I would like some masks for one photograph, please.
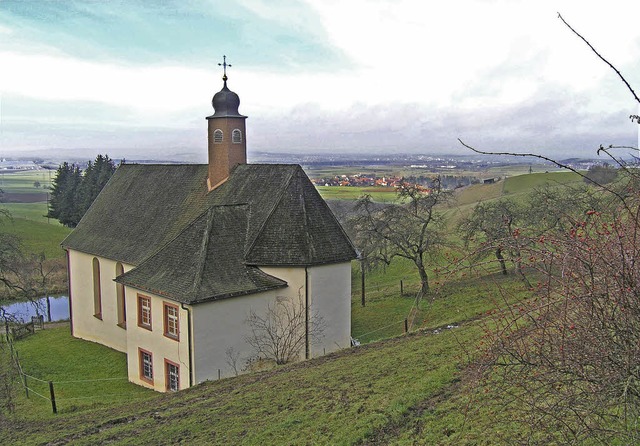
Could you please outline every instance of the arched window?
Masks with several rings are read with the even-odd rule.
[[[238,129],[234,129],[232,133],[232,143],[237,144],[242,143],[242,134],[241,130]]]
[[[126,328],[126,311],[125,290],[124,285],[116,282],[117,314],[117,325],[123,328]],[[116,269],[115,273],[116,277],[121,276],[124,272],[123,266],[120,262],[116,262]]]
[[[223,141],[223,133],[221,129],[216,129],[214,132],[214,143],[222,143]]]
[[[94,308],[94,316],[97,318],[102,319],[101,293],[100,274],[100,266],[99,261],[95,256],[93,259],[93,267],[92,272],[93,286]]]

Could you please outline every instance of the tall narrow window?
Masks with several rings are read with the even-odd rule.
[[[167,391],[179,391],[179,365],[171,361],[165,359],[165,383]]]
[[[223,133],[221,129],[216,129],[214,132],[214,143],[222,143],[223,141]]]
[[[140,379],[153,385],[153,366],[152,353],[143,349],[139,348],[139,363]]]
[[[232,143],[237,144],[242,143],[242,134],[241,130],[238,129],[234,129],[232,133]]]
[[[151,301],[151,298],[143,295],[138,295],[138,326],[151,330],[152,328]]]
[[[163,304],[164,322],[164,335],[175,340],[179,340],[179,307],[175,305],[164,302]]]
[[[101,291],[100,268],[99,260],[94,257],[92,262],[93,266],[92,272],[93,284],[94,310],[94,316],[97,318],[102,319]]]
[[[126,311],[125,290],[124,285],[116,282],[116,292],[117,320],[117,325],[123,328],[126,328]],[[119,261],[116,265],[116,277],[121,276],[124,272],[123,266]]]

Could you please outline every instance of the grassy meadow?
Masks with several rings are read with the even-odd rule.
[[[370,195],[374,201],[381,202],[392,202],[396,197],[394,188],[386,187],[362,187],[340,186],[318,186],[316,187],[323,199],[346,200],[352,200],[354,201],[366,194]]]
[[[64,253],[59,244],[72,230],[63,226],[55,219],[46,218],[47,211],[46,191],[55,172],[46,170],[9,173],[0,173],[0,187],[6,202],[0,202],[0,208],[10,212],[11,219],[0,219],[0,230],[20,238],[26,253],[38,255],[44,253],[48,259],[60,259],[64,258]],[[41,184],[37,189],[33,183],[37,181]]]
[[[415,299],[420,280],[411,262],[400,259],[365,273],[366,305],[361,306],[361,273],[357,261],[352,264],[352,335],[363,345],[314,359],[269,370],[201,384],[176,394],[157,394],[119,379],[81,383],[62,382],[126,377],[126,356],[98,344],[71,338],[67,325],[44,330],[16,343],[24,372],[38,379],[59,382],[59,415],[53,415],[48,401],[35,397],[27,399],[20,384],[15,382],[16,414],[0,418],[0,444],[65,444],[88,445],[110,443],[138,445],[209,444],[231,445],[298,444],[354,445],[375,444],[408,445],[508,445],[520,442],[517,425],[506,417],[498,417],[490,389],[477,385],[471,367],[488,321],[485,317],[496,308],[511,305],[531,294],[514,275],[504,276],[491,269],[479,277],[464,271],[443,276],[436,269],[447,265],[443,257],[434,261],[429,272],[433,293],[418,303]],[[455,222],[480,201],[495,199],[505,194],[520,195],[544,183],[559,184],[577,180],[570,175],[554,173],[512,176],[495,184],[475,185],[456,191],[456,204],[448,210],[452,239]],[[36,240],[49,240],[51,253],[70,230],[43,219],[40,207],[11,204],[10,208],[25,240],[36,249]],[[368,192],[378,201],[392,201],[394,193],[376,188],[318,187],[323,198],[353,200]],[[404,333],[405,319],[409,322],[409,333]]]
[[[472,418],[460,409],[479,411],[473,404],[480,395],[460,383],[472,378],[466,371],[482,333],[481,315],[503,302],[491,292],[491,284],[498,279],[517,289],[520,283],[512,278],[488,277],[481,287],[476,280],[464,279],[440,288],[433,301],[421,303],[424,330],[413,328],[409,334],[398,336],[403,330],[371,337],[384,339],[323,357],[262,372],[202,384],[177,394],[160,395],[119,380],[65,390],[60,384],[59,415],[52,415],[49,403],[41,398],[18,396],[18,413],[4,438],[7,443],[34,444],[71,442],[80,445],[99,444],[116,440],[128,444],[346,444],[448,444],[492,444],[486,434],[497,428],[486,407]],[[16,344],[25,372],[44,380],[84,380],[123,376],[126,372],[125,355],[99,345],[71,338],[67,326],[42,331]],[[393,312],[401,317],[413,299],[398,295],[384,271],[378,269],[369,277],[382,288],[361,308],[359,290],[354,286],[353,305],[353,330],[369,331],[392,319]],[[501,431],[512,432],[511,423],[499,424]],[[48,363],[53,355],[59,364],[52,368]],[[433,327],[447,327],[437,331]]]
[[[40,189],[44,189],[48,187],[55,175],[55,171],[43,170],[30,170],[32,171],[10,172],[0,172],[0,187],[6,192],[32,192],[35,188],[34,184],[37,180],[40,184]]]

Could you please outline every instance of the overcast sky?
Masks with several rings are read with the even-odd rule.
[[[221,55],[229,57],[228,86],[241,97],[240,112],[247,115],[248,150],[282,152],[465,153],[456,138],[482,149],[535,151],[560,157],[575,155],[593,156],[599,144],[638,145],[638,126],[627,118],[639,110],[632,96],[611,70],[556,17],[558,12],[593,44],[640,92],[640,1],[459,0],[450,2],[419,0],[276,0],[76,1],[0,0],[0,157],[37,150],[80,149],[89,156],[105,152],[116,158],[189,154],[202,162],[206,157],[206,117],[212,113],[211,98],[222,87]]]

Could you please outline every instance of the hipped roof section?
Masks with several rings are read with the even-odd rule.
[[[169,297],[180,302],[191,304],[270,290],[287,286],[286,282],[264,273],[255,266],[245,266],[242,248],[246,241],[248,218],[248,205],[231,205],[229,206],[213,206],[199,217],[174,239],[137,267],[116,279],[120,283],[142,290]]]
[[[180,259],[187,270],[195,268],[189,256],[204,255],[205,264],[212,260],[213,265],[204,267],[203,274],[223,272],[220,262],[230,261],[221,279],[200,278],[205,282],[193,284],[194,276],[183,278],[204,292],[215,291],[212,296],[224,295],[247,291],[247,281],[255,283],[254,293],[260,291],[262,286],[276,286],[272,277],[264,274],[258,277],[253,269],[246,270],[247,266],[309,266],[349,261],[356,257],[356,252],[343,230],[300,166],[296,165],[254,164],[238,165],[224,184],[209,193],[206,185],[207,165],[125,165],[120,166],[76,228],[62,243],[63,247],[145,268],[137,277],[131,272],[126,274],[127,280],[139,288],[170,296],[179,301],[200,301],[201,297],[186,293],[185,283],[172,288],[167,279],[182,280],[167,271],[152,275],[145,265],[169,265]],[[243,222],[242,237],[227,237],[217,231],[222,227],[229,228],[231,214]],[[192,243],[197,237],[194,231],[209,238],[207,242],[213,251],[203,251]],[[206,232],[201,226],[205,215],[212,219]],[[228,285],[224,290],[218,287],[222,282]],[[234,273],[239,279],[229,279]]]

